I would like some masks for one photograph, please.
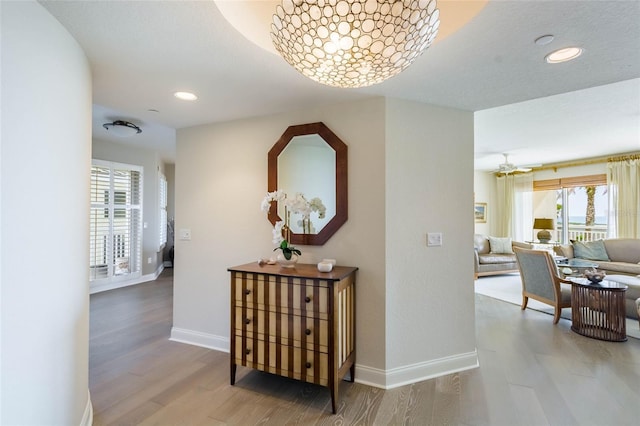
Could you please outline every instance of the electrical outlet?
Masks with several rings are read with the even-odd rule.
[[[428,233],[427,236],[427,246],[442,246],[442,233]]]
[[[148,257],[148,264],[151,264],[153,260],[152,257]]]

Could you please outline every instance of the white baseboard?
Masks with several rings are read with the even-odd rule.
[[[230,342],[229,338],[191,330],[172,327],[170,339],[169,340],[207,348],[229,353]]]
[[[477,355],[477,349],[472,352],[424,362],[396,368],[389,370],[384,370],[360,365],[356,365],[355,381],[362,384],[384,389],[390,389],[446,375],[479,367],[479,363]]]
[[[477,349],[472,352],[452,356],[388,370],[383,370],[356,364],[355,381],[362,384],[384,389],[390,389],[446,375],[479,367]],[[214,335],[191,330],[172,327],[170,340],[229,353],[230,342],[228,337]]]
[[[79,426],[91,426],[93,423],[93,411],[90,394],[89,389],[88,391],[88,396],[87,401],[83,415]]]
[[[93,294],[101,292],[115,289],[134,285],[146,282],[153,281],[161,274],[164,269],[164,265],[162,263],[154,273],[139,276],[139,277],[128,280],[124,280],[113,282],[107,282],[98,284],[90,283],[90,294]]]

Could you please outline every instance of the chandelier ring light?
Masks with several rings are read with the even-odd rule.
[[[435,40],[440,23],[436,0],[403,0],[389,1],[367,0],[284,0],[277,6],[271,27],[271,38],[278,53],[291,65],[308,78],[330,86],[349,88],[363,87],[379,83],[399,73],[411,64]]]

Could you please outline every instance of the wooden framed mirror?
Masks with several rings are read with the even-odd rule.
[[[320,197],[327,208],[326,218],[315,225],[310,233],[297,232],[293,225],[290,240],[290,244],[315,245],[323,245],[348,219],[347,145],[322,122],[289,126],[268,153],[268,193],[280,189],[292,195],[299,192],[309,198]],[[277,202],[273,202],[268,213],[268,219],[274,226],[284,213],[279,213]],[[285,176],[290,176],[284,181]]]

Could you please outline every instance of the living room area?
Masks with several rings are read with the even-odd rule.
[[[596,271],[604,275],[604,283],[611,283],[626,288],[620,302],[626,326],[626,336],[640,339],[640,222],[639,218],[640,152],[634,149],[623,153],[613,151],[608,155],[592,155],[589,150],[594,141],[608,137],[593,128],[593,123],[581,122],[582,129],[568,136],[565,132],[562,137],[571,140],[578,137],[585,149],[573,158],[546,165],[525,163],[527,156],[522,154],[514,161],[507,156],[491,170],[484,162],[485,170],[476,170],[474,177],[475,193],[474,292],[507,302],[518,308],[523,302],[523,280],[515,250],[546,250],[555,264],[554,268],[569,297],[572,286],[569,281],[585,280],[585,273]],[[485,133],[506,133],[502,137],[515,135],[496,126],[495,117],[507,115],[504,111],[497,111],[485,117],[480,116],[480,129],[485,118],[495,129]],[[530,299],[526,307],[554,315],[554,306]],[[561,320],[572,322],[572,304],[562,310]],[[534,105],[534,101],[520,113],[536,114],[536,110],[550,105]],[[628,123],[629,136],[637,138],[638,124]],[[487,156],[481,152],[475,157],[482,159]],[[548,156],[553,157],[555,152],[549,151]],[[516,148],[511,152],[518,153],[520,149]]]
[[[519,249],[542,250],[549,252],[558,276],[567,280],[578,280],[584,273],[595,269],[605,274],[604,282],[614,282],[626,288],[621,304],[626,324],[626,334],[634,338],[640,335],[637,304],[640,294],[640,124],[638,118],[638,102],[633,98],[637,92],[636,80],[624,81],[476,112],[474,118],[475,155],[474,168],[474,286],[476,292],[520,306],[523,302],[523,284],[515,252]],[[553,307],[530,299],[527,307],[553,314]],[[571,321],[571,307],[562,309],[562,319]],[[571,284],[561,283],[570,297]]]

